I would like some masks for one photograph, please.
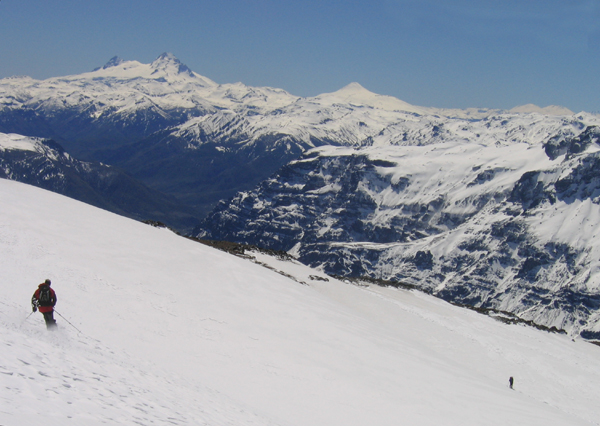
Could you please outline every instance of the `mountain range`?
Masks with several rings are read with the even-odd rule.
[[[163,54],[150,64],[113,58],[104,66],[88,73],[39,81],[24,76],[0,80],[0,132],[52,139],[77,159],[100,162],[120,167],[152,188],[172,195],[202,215],[208,212],[219,200],[234,195],[240,188],[250,188],[302,152],[296,141],[268,130],[253,134],[231,128],[244,125],[242,117],[271,110],[291,103],[298,99],[282,90],[266,88],[251,88],[241,84],[219,85],[193,72],[172,55]],[[190,121],[197,117],[201,124],[196,124],[197,133],[192,134]]]
[[[230,198],[240,191],[252,188],[308,149],[324,145],[357,146],[397,144],[399,139],[424,139],[412,129],[425,116],[433,128],[453,119],[480,120],[501,112],[487,109],[449,110],[414,106],[392,97],[374,94],[354,82],[336,92],[308,98],[294,96],[280,89],[247,86],[241,83],[219,84],[192,71],[172,54],[164,53],[149,65],[113,57],[106,65],[88,73],[38,81],[25,76],[0,79],[0,132],[52,139],[77,159],[100,162],[119,167],[151,188],[174,196],[204,217],[220,200]],[[465,132],[465,139],[473,136]]]
[[[104,66],[88,73],[39,81],[23,76],[0,80],[0,132],[47,139],[71,156],[91,164],[108,164],[179,205],[179,219],[184,211],[197,221],[192,225],[161,213],[160,217],[144,206],[135,206],[136,215],[161,221],[199,238],[228,240],[288,251],[299,259],[330,274],[367,277],[411,285],[455,303],[497,310],[593,340],[600,339],[600,288],[597,220],[599,199],[597,170],[600,117],[554,106],[544,108],[528,105],[507,111],[490,109],[442,109],[414,106],[393,97],[375,94],[354,82],[335,92],[302,99],[279,89],[249,87],[242,84],[219,84],[194,72],[170,54],[163,54],[150,64],[113,58]]]

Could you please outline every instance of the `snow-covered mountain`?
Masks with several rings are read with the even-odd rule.
[[[150,64],[113,58],[104,66],[89,73],[37,81],[27,77],[17,77],[0,80],[0,132],[55,139],[77,158],[99,161],[118,166],[153,188],[171,194],[194,208],[201,214],[206,214],[220,198],[233,196],[237,190],[250,188],[301,153],[304,148],[289,147],[288,136],[279,137],[271,131],[253,137],[251,147],[236,148],[244,136],[238,131],[234,137],[227,132],[232,123],[223,116],[262,114],[294,102],[297,98],[280,89],[248,87],[240,83],[219,85],[193,72],[171,54],[163,54]],[[196,141],[189,141],[179,135],[181,130],[167,131],[173,126],[185,123],[192,117],[205,117],[205,121],[226,127],[215,132],[226,135],[226,146],[211,145],[198,149]]]
[[[487,124],[490,117],[500,115],[501,111],[485,109],[453,110],[414,106],[393,97],[375,94],[354,82],[335,92],[307,98],[294,96],[280,89],[247,86],[241,83],[219,84],[192,71],[173,55],[164,53],[149,65],[114,57],[104,66],[88,73],[39,81],[26,77],[0,79],[0,132],[55,139],[77,158],[99,161],[120,167],[152,188],[173,195],[203,215],[209,212],[220,199],[233,197],[238,191],[251,189],[287,163],[298,158],[305,150],[325,145],[344,146],[363,146],[431,143],[430,136],[449,131],[466,140],[476,140],[479,123]],[[541,121],[555,122],[561,118],[555,115],[512,113],[504,117],[513,133],[508,136],[520,139]],[[548,113],[567,113],[555,108]],[[503,138],[507,132],[499,131],[498,137]]]
[[[307,98],[296,97],[280,89],[248,87],[242,84],[218,84],[194,72],[171,54],[163,54],[150,64],[113,58],[104,66],[88,73],[39,81],[24,77],[0,80],[0,131],[55,139],[75,156],[118,166],[150,188],[172,196],[204,217],[223,199],[197,232],[200,237],[228,239],[292,251],[305,261],[333,273],[370,276],[405,281],[452,301],[509,311],[541,324],[600,338],[598,286],[594,273],[595,240],[589,226],[595,214],[595,143],[600,117],[585,113],[574,114],[559,107],[540,108],[528,105],[507,111],[485,109],[453,110],[414,106],[393,97],[375,94],[354,82],[335,92]],[[581,228],[561,225],[581,202],[591,207]]]
[[[198,224],[199,219],[191,209],[179,203],[173,198],[145,186],[117,168],[99,163],[79,161],[71,156],[57,143],[51,140],[0,133],[0,178],[19,181],[53,191],[110,211],[140,220],[150,220],[163,222],[173,227],[181,229],[191,229]]]
[[[532,104],[529,104],[520,106],[511,109],[510,112],[525,113],[530,113],[532,112],[549,115],[573,115],[574,113],[570,110],[564,107],[553,105],[542,108],[536,105]]]
[[[409,425],[598,425],[600,380],[599,348],[581,340],[522,326],[506,324],[415,291],[346,284],[295,262],[284,261],[257,253],[246,253],[246,258],[236,257],[178,236],[165,229],[148,226],[37,188],[0,178],[0,280],[4,292],[0,306],[0,424],[33,424],[41,420],[49,426],[70,424],[243,425],[266,426]],[[38,282],[50,277],[58,296],[58,331],[47,333],[39,313],[30,315],[29,299]],[[508,389],[508,377],[515,378],[514,390]]]
[[[347,276],[364,276],[407,283],[457,303],[511,312],[524,319],[591,338],[600,339],[600,235],[598,231],[600,188],[598,172],[600,157],[600,132],[596,116],[580,116],[572,119],[555,118],[554,122],[542,117],[525,132],[501,115],[472,123],[466,121],[434,130],[423,118],[412,134],[424,136],[422,145],[409,138],[406,146],[379,146],[359,148],[323,147],[309,152],[251,191],[242,192],[228,202],[223,202],[207,217],[198,233],[198,237],[242,242],[291,252],[304,262],[332,274]],[[462,140],[463,131],[477,132],[481,137],[474,141]]]
[[[220,85],[192,71],[171,54],[164,53],[150,64],[142,64],[136,61],[125,61],[117,57],[112,58],[106,65],[91,72],[78,75],[53,78],[40,81],[25,77],[14,77],[0,80],[0,130],[32,136],[51,137],[60,141],[70,151],[77,155],[91,155],[94,151],[110,148],[137,141],[157,131],[186,121],[191,117],[214,113],[224,109],[234,109],[242,103],[247,107],[259,107],[268,104],[271,108],[291,102],[296,98],[281,90],[262,88],[251,88],[240,84]]]

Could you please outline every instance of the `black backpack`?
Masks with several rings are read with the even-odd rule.
[[[45,285],[40,287],[39,297],[38,298],[38,302],[39,306],[52,306],[52,297],[49,285]]]

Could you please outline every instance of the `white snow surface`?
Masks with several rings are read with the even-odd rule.
[[[329,278],[300,264],[256,253],[253,261],[231,255],[170,233],[37,188],[0,178],[0,282],[4,293],[0,305],[0,425],[93,425],[267,425],[271,426],[392,425],[600,425],[600,348],[586,342],[522,326],[508,325],[417,292],[372,286],[358,287]],[[58,297],[58,331],[46,332],[40,313],[28,316],[30,295],[44,278],[51,278]],[[515,390],[508,389],[508,376],[515,377]]]
[[[7,150],[16,150],[27,151],[40,152],[41,146],[39,138],[34,138],[20,135],[16,134],[10,134],[0,133],[0,150],[4,151]]]
[[[57,152],[43,143],[44,139],[36,137],[31,137],[15,134],[0,133],[0,151],[29,151],[38,153],[53,159],[57,159]],[[70,155],[66,152],[61,154],[66,158],[71,159]]]

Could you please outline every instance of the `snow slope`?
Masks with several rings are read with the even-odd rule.
[[[32,424],[43,418],[46,425],[84,424],[157,425],[458,425],[598,425],[600,382],[599,348],[587,343],[525,327],[506,325],[416,292],[345,284],[293,262],[286,262],[257,254],[254,263],[179,237],[165,229],[154,228],[30,186],[0,179],[0,282],[5,293],[0,303],[0,378],[0,425]],[[29,316],[29,300],[38,282],[50,277],[58,295],[59,329],[54,333],[45,332],[40,314]],[[515,391],[507,389],[508,376],[515,376]],[[271,270],[255,263],[267,263]]]

